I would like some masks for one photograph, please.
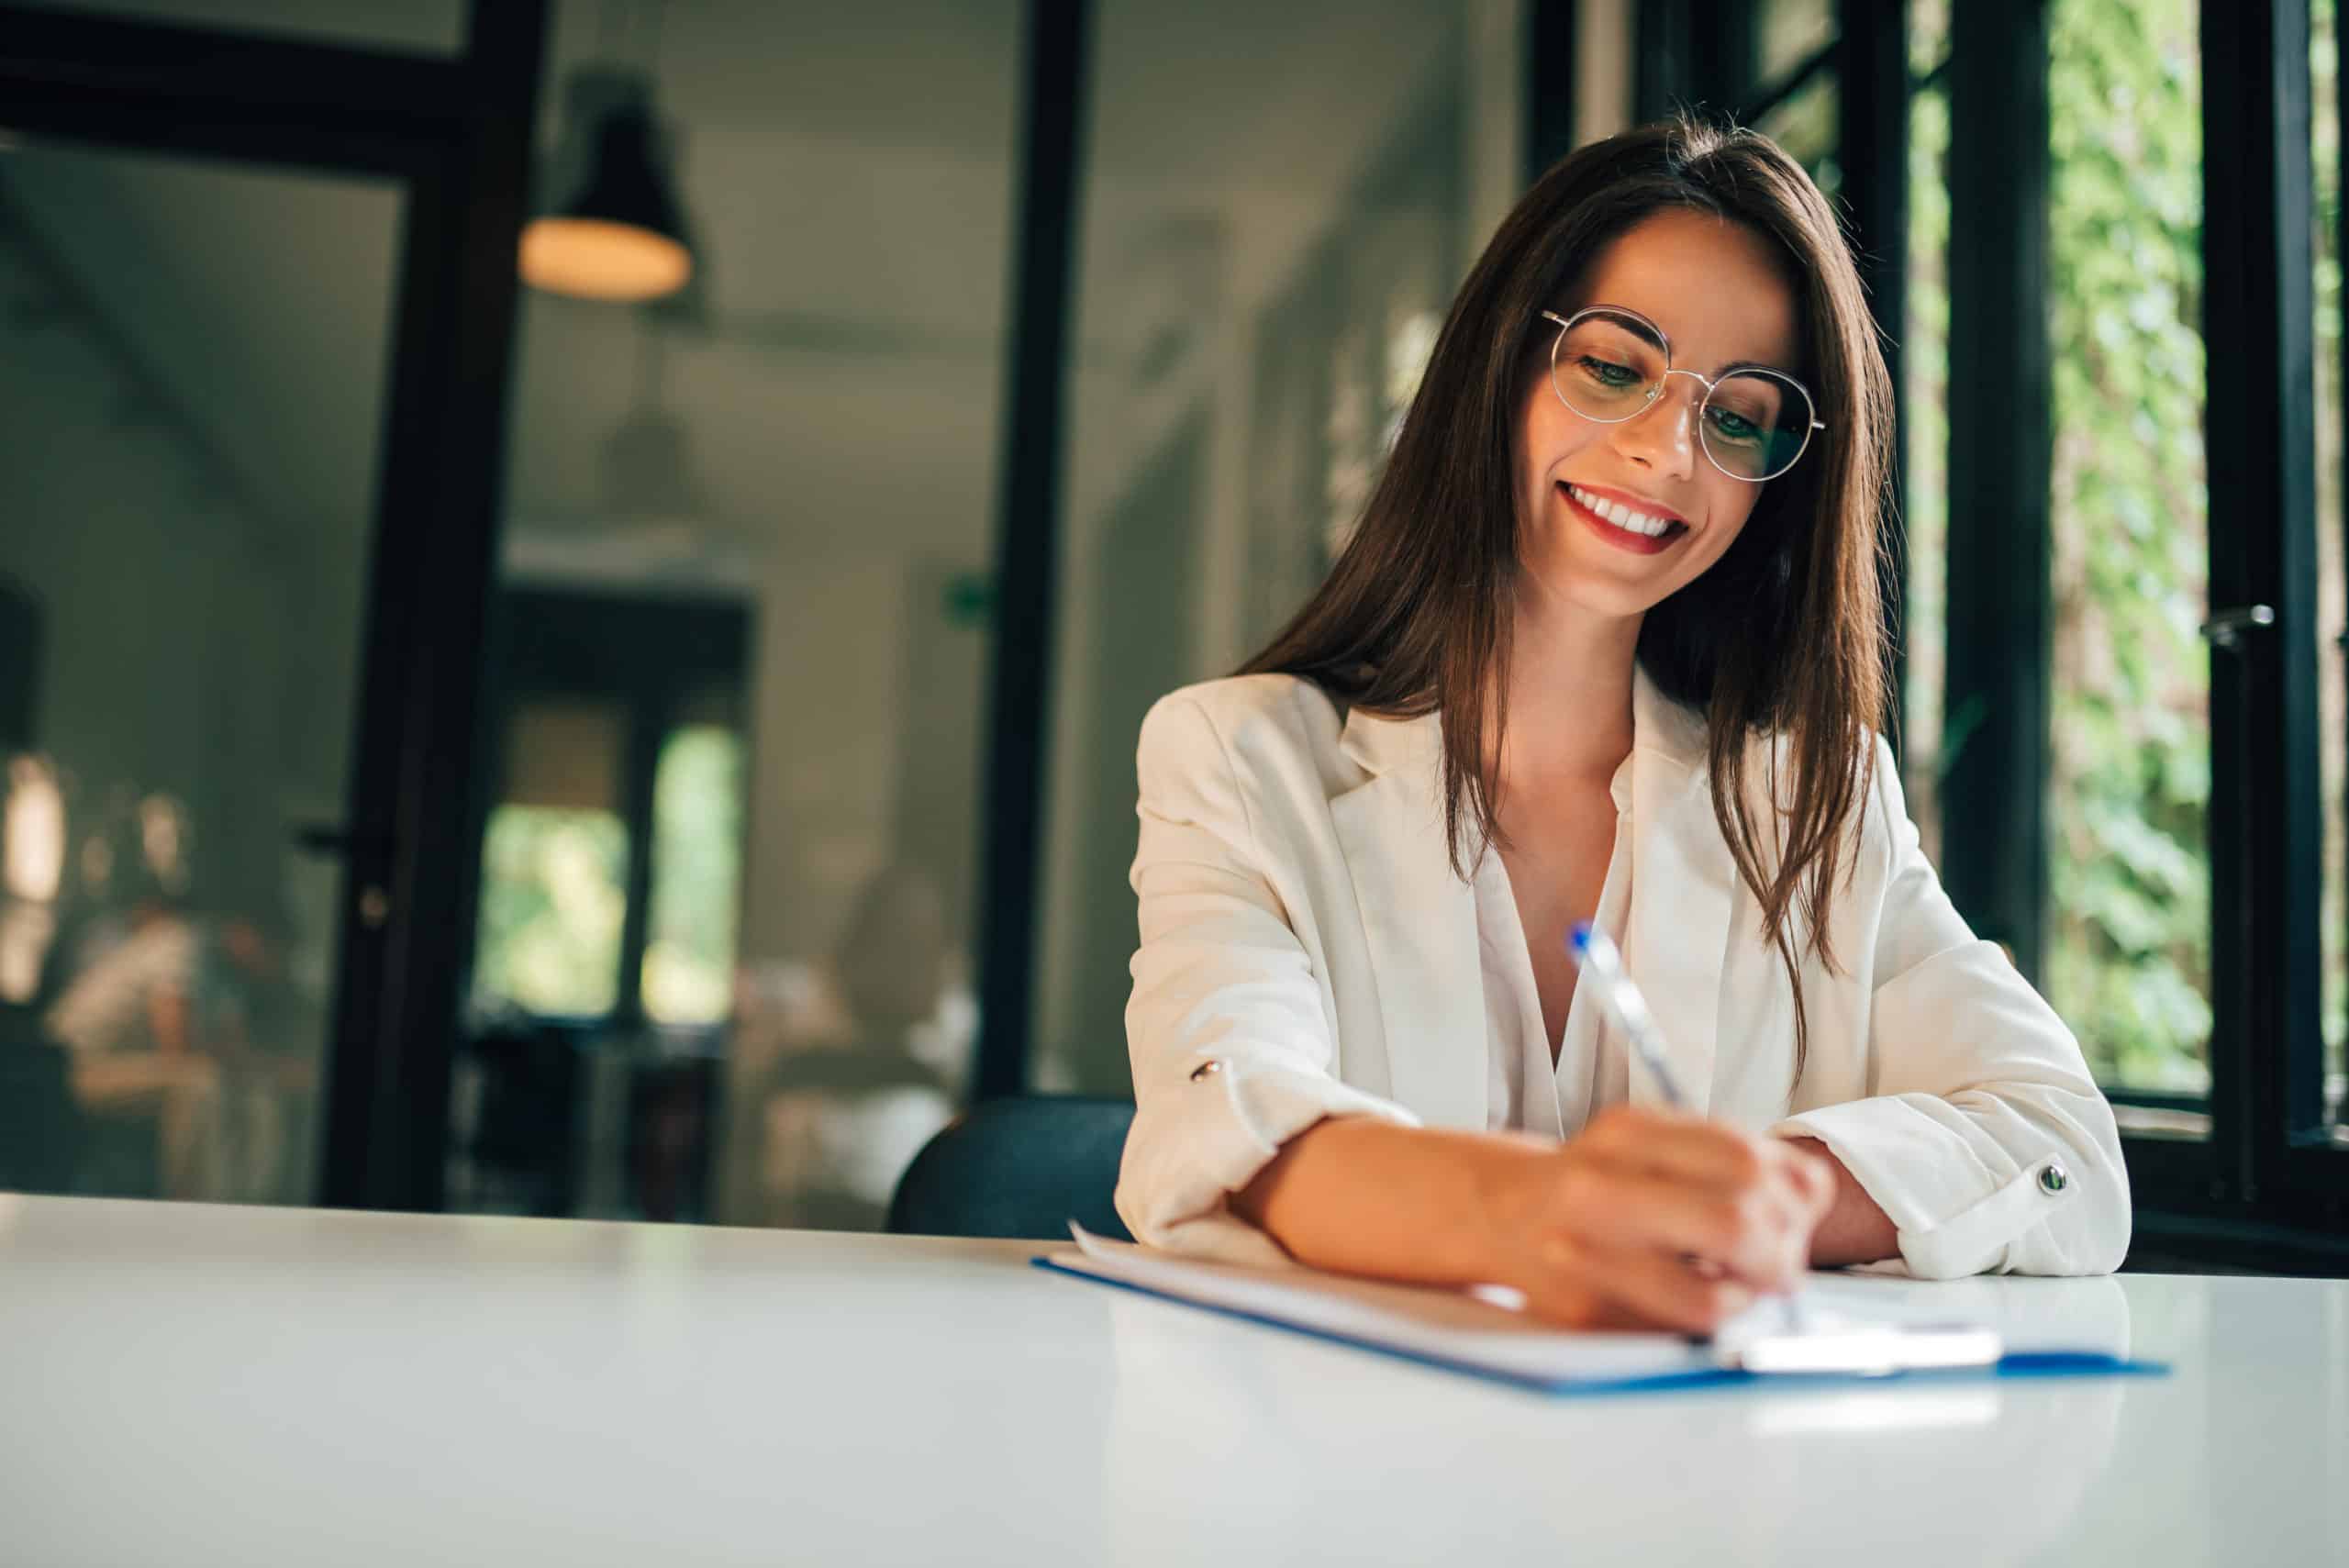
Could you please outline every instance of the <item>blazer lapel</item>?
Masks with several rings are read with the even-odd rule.
[[[1632,890],[1624,951],[1626,967],[1641,986],[1663,1038],[1677,1084],[1695,1112],[1705,1113],[1711,1099],[1720,1010],[1737,872],[1714,817],[1702,720],[1659,692],[1642,672],[1635,673],[1632,775]],[[1633,1103],[1660,1105],[1662,1093],[1634,1057],[1631,1078]]]
[[[1394,721],[1355,712],[1348,716],[1341,748],[1369,777],[1330,801],[1332,821],[1349,870],[1371,960],[1384,1040],[1373,1045],[1356,1037],[1341,1041],[1341,1050],[1384,1049],[1395,1098],[1431,1125],[1482,1129],[1488,1115],[1488,1045],[1474,890],[1453,873],[1446,850],[1441,792],[1441,730],[1437,717]]]

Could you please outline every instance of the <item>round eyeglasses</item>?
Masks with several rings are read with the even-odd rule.
[[[1731,478],[1755,484],[1785,474],[1802,455],[1814,430],[1821,429],[1809,390],[1792,377],[1763,366],[1733,366],[1717,380],[1672,366],[1669,340],[1662,329],[1641,314],[1620,307],[1597,305],[1567,317],[1545,310],[1541,315],[1560,328],[1551,353],[1551,384],[1569,411],[1596,423],[1622,423],[1639,416],[1662,398],[1670,376],[1687,375],[1706,389],[1698,417],[1700,443],[1713,465]]]

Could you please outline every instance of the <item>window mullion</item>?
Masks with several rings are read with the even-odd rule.
[[[2048,763],[2052,454],[2046,206],[2050,165],[2047,16],[2041,0],[1987,0],[1954,7],[1952,21],[1950,195],[1954,221],[1949,243],[1949,512],[1944,726],[1965,734],[1948,760],[1943,784],[1943,880],[1954,902],[1981,937],[2007,944],[2025,974],[2039,980],[2048,874],[2044,799]]]
[[[2213,917],[2212,1110],[2230,1173],[2244,1200],[2257,1202],[2278,1173],[2292,1135],[2316,1126],[2321,1060],[2319,907],[2321,860],[2314,623],[2316,572],[2308,40],[2306,0],[2205,0],[2200,17],[2205,72],[2205,338],[2224,349],[2226,373],[2213,376],[2208,417],[2211,617],[2269,606],[2273,622],[2212,647],[2210,840]]]

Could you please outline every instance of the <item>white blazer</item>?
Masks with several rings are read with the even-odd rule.
[[[1487,1028],[1473,889],[1452,871],[1441,814],[1440,721],[1343,714],[1309,681],[1253,675],[1197,684],[1160,700],[1143,722],[1138,755],[1140,839],[1132,873],[1141,933],[1126,1019],[1138,1112],[1124,1154],[1116,1204],[1135,1236],[1152,1244],[1237,1261],[1274,1261],[1279,1249],[1227,1207],[1284,1141],[1326,1116],[1355,1114],[1463,1129],[1487,1127]],[[1642,673],[1635,679],[1630,821],[1632,894],[1626,936],[1681,1087],[1701,1112],[1749,1129],[1812,1135],[1831,1148],[1893,1220],[1908,1271],[1930,1278],[1993,1271],[2064,1274],[2110,1272],[2126,1252],[2132,1208],[2114,1118],[2065,1026],[1991,943],[1974,939],[1923,856],[1882,740],[1856,856],[1829,915],[1839,974],[1806,956],[1809,1057],[1798,1084],[1788,982],[1713,816],[1702,717],[1663,695]],[[1631,1101],[1655,1104],[1656,1089],[1635,1067]],[[1756,741],[1757,804],[1772,743]]]

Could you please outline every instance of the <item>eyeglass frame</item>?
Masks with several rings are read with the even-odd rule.
[[[1557,324],[1559,329],[1550,348],[1548,379],[1554,396],[1575,417],[1598,424],[1627,423],[1651,410],[1664,395],[1665,383],[1673,375],[1685,375],[1698,381],[1707,391],[1698,406],[1700,414],[1721,382],[1737,373],[1761,373],[1778,378],[1801,393],[1812,415],[1803,434],[1802,444],[1782,468],[1759,478],[1734,473],[1712,453],[1699,425],[1698,443],[1709,463],[1727,477],[1746,484],[1766,484],[1791,472],[1807,451],[1813,432],[1830,428],[1816,418],[1817,400],[1806,384],[1785,373],[1758,363],[1732,365],[1717,382],[1695,371],[1677,368],[1672,365],[1673,349],[1668,335],[1660,326],[1638,312],[1623,306],[1595,305],[1583,307],[1569,317],[1544,308],[1540,317]],[[1649,390],[1640,407],[1613,420],[1591,416],[1573,405],[1556,382],[1557,358],[1567,332],[1581,319],[1597,314],[1626,317],[1653,332],[1665,352],[1666,370]]]

